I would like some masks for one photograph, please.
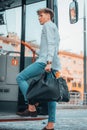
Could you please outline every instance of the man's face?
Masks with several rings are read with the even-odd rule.
[[[38,16],[39,21],[42,26],[45,22],[46,22],[50,20],[50,14],[46,13],[40,13]]]

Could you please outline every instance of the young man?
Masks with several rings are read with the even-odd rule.
[[[31,78],[40,74],[43,73],[44,70],[48,72],[50,72],[52,68],[54,72],[54,73],[60,70],[60,63],[58,55],[59,43],[59,37],[58,30],[56,26],[52,21],[54,14],[52,10],[48,8],[44,8],[37,11],[37,12],[40,24],[44,26],[43,27],[41,37],[41,41],[39,55],[38,59],[32,64],[30,65],[21,72],[18,74],[17,78],[17,82],[24,96],[24,97],[26,101],[26,94],[29,84],[28,86],[27,79],[28,81],[30,77]],[[56,107],[56,102],[48,102],[48,123],[45,128],[41,129],[44,130],[54,130],[55,117]],[[37,116],[37,114],[35,106],[29,104],[28,107],[28,109],[23,112],[18,115],[25,116]]]

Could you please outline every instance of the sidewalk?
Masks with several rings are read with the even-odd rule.
[[[55,130],[87,130],[87,109],[57,109],[56,122],[55,126]],[[48,120],[44,120],[40,121],[29,121],[13,122],[8,122],[8,123],[6,122],[0,123],[0,130],[40,130],[46,125],[47,121]]]

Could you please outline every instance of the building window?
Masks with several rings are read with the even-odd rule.
[[[71,81],[68,77],[67,80],[68,83]]]
[[[74,87],[76,87],[76,82],[73,82],[72,85]]]
[[[78,87],[82,88],[81,87],[81,83],[78,83]]]
[[[76,64],[76,61],[74,59],[73,63]]]

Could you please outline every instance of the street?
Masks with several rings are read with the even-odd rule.
[[[55,126],[55,130],[87,130],[87,109],[57,109],[56,122]],[[12,122],[1,122],[0,125],[0,130],[40,130],[46,125],[47,121],[48,120],[44,120],[40,121],[28,121]]]

